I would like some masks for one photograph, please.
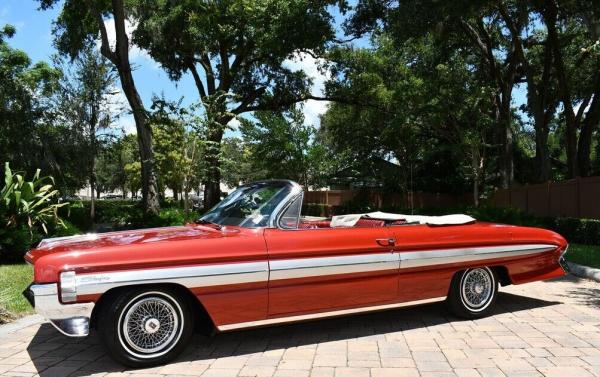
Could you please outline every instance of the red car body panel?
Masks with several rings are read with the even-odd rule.
[[[217,227],[196,225],[106,233],[96,236],[44,244],[28,253],[25,259],[35,265],[35,283],[59,283],[61,272],[74,270],[83,283],[87,277],[101,280],[104,273],[136,273],[144,270],[148,277],[165,269],[202,268],[210,272],[212,268],[246,269],[219,278],[203,275],[204,283],[195,287],[193,277],[187,278],[187,288],[199,299],[216,326],[257,321],[288,316],[383,304],[408,302],[446,296],[453,276],[457,271],[476,266],[497,266],[505,271],[511,283],[517,284],[561,276],[564,272],[557,261],[568,244],[560,235],[547,230],[478,222],[471,224],[447,226],[413,225],[387,226],[372,228],[326,228],[287,230],[272,228]],[[442,255],[452,255],[453,250],[487,247],[491,248],[526,244],[542,244],[551,247],[551,251],[510,256],[489,255],[483,259],[444,263],[434,259],[431,265],[409,264],[416,253],[426,252],[425,260]],[[91,292],[77,295],[77,302],[95,302],[102,298],[102,293]],[[312,265],[293,269],[285,267],[290,260],[302,267],[305,262]],[[343,258],[357,259],[356,264],[346,265]],[[361,262],[362,256],[376,262]],[[395,238],[395,244],[385,242]]]

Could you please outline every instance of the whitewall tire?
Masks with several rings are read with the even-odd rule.
[[[447,301],[450,309],[453,313],[460,317],[470,319],[483,317],[488,315],[496,299],[498,291],[498,280],[494,272],[489,267],[477,267],[458,272],[454,277],[451,284]]]

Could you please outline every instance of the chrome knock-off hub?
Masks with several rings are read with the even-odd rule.
[[[151,319],[146,320],[144,324],[144,329],[148,334],[152,334],[156,333],[159,329],[160,327],[160,323],[158,319],[154,318],[149,318]]]

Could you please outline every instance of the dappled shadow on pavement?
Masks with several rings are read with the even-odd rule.
[[[556,292],[552,292],[556,297],[576,304],[598,308],[600,308],[600,284],[587,279],[578,277],[572,274],[569,274],[562,277],[555,279],[543,281],[544,283],[552,285],[552,283],[572,283],[565,288],[561,289]],[[582,282],[592,282],[591,286],[588,284],[579,284]]]
[[[178,361],[207,361],[222,357],[241,355],[312,344],[328,341],[345,340],[440,325],[448,325],[461,321],[448,314],[443,303],[438,303],[425,306],[331,319],[219,334],[211,338],[198,334],[193,339],[192,344]],[[38,330],[27,349],[38,373],[42,377],[74,375],[81,376],[102,373],[122,371],[126,369],[109,359],[102,347],[98,343],[98,336],[94,332],[86,339],[67,338],[61,335],[48,324],[44,324]],[[493,315],[533,309],[558,304],[554,302],[500,292]]]

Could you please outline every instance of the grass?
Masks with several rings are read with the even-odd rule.
[[[14,315],[19,316],[32,313],[33,309],[26,299],[22,295],[22,291],[33,281],[33,270],[31,266],[27,264],[12,264],[10,265],[0,265],[0,309],[3,309]],[[2,322],[2,318],[0,318],[0,323]]]
[[[594,245],[570,244],[567,252],[565,255],[565,259],[571,262],[590,267],[596,268],[600,268],[600,246]]]

